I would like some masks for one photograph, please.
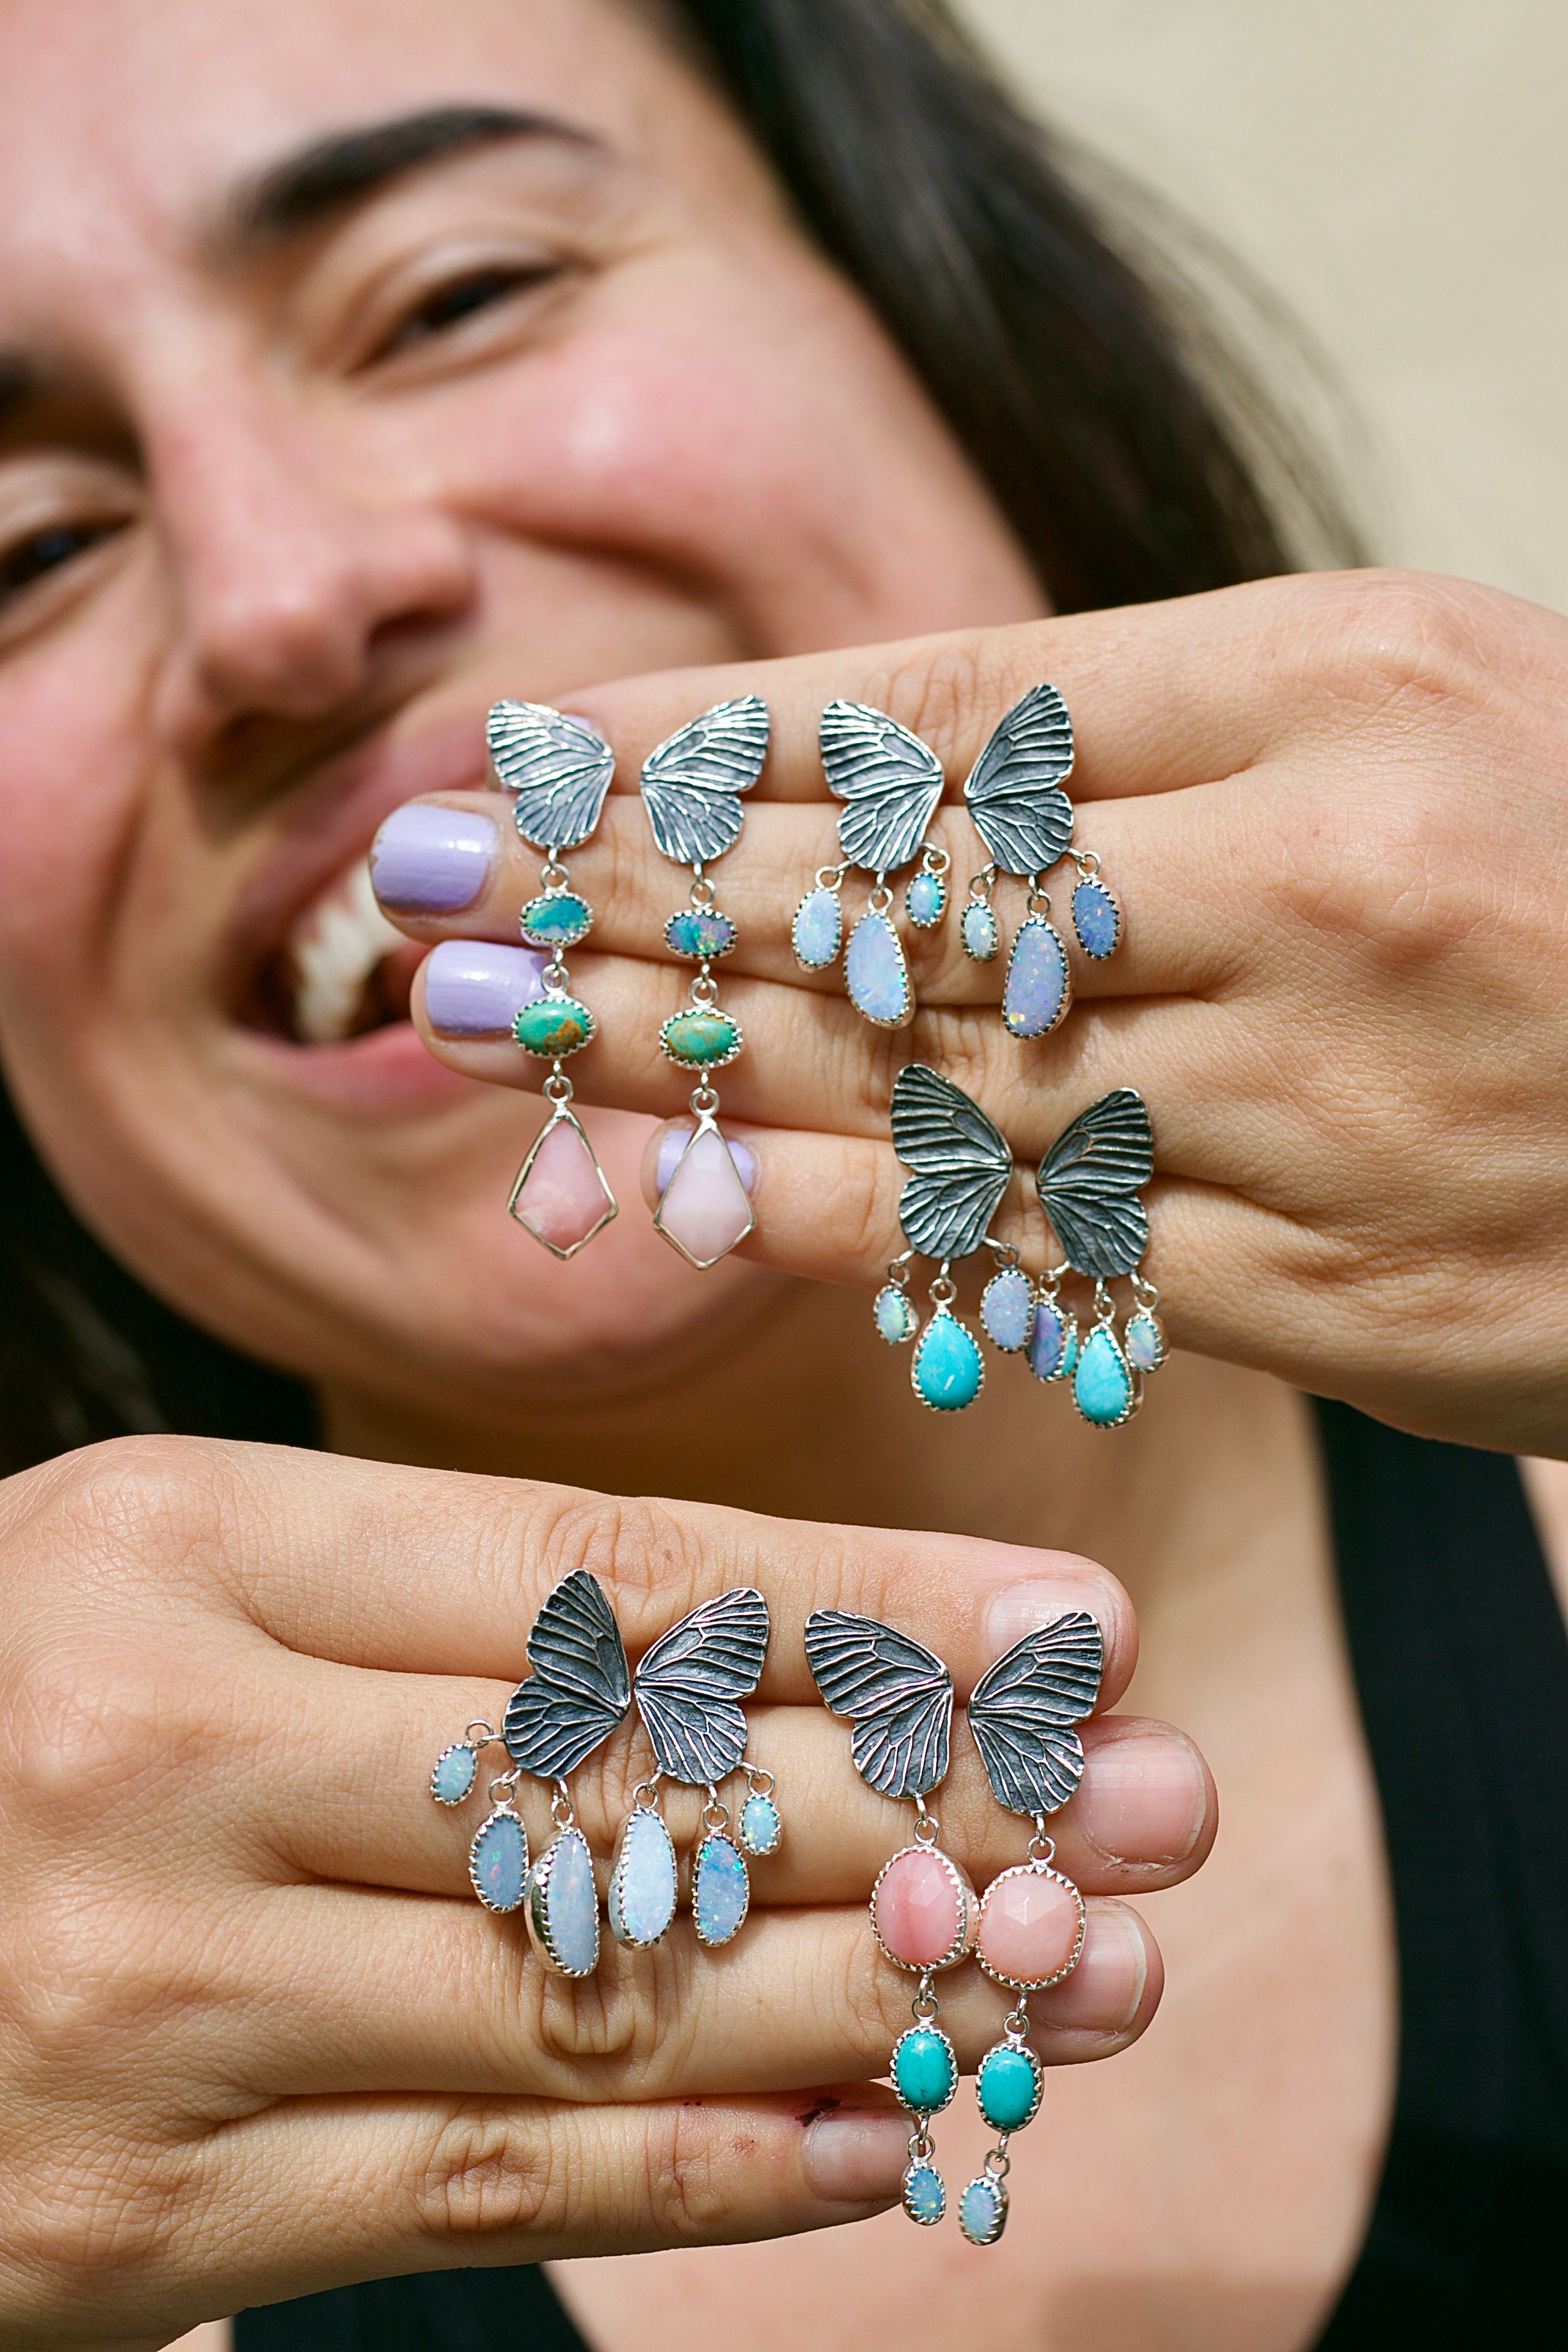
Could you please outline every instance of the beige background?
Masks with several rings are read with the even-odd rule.
[[[1357,504],[1382,558],[1485,580],[1568,611],[1568,420],[1563,404],[1568,368],[1568,6],[1557,0],[958,0],[1037,109],[1181,204],[1285,296],[1329,357],[1367,432],[1353,468]]]

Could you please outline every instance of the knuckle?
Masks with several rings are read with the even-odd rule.
[[[115,1439],[84,1449],[55,1466],[42,1510],[35,1517],[29,1533],[46,1575],[64,1571],[73,1584],[89,1575],[96,1593],[128,1580],[140,1581],[143,1564],[151,1558],[165,1568],[209,1553],[225,1541],[231,1449],[207,1441],[153,1434]]]
[[[435,2240],[469,2240],[500,2231],[535,2227],[564,2216],[567,2183],[546,2112],[531,2102],[482,2101],[457,2105],[437,2122],[427,2147],[418,2153],[411,2176],[411,2195],[417,2226]]]
[[[695,2099],[645,2113],[641,2156],[644,2196],[649,2220],[658,2235],[672,2242],[707,2242],[733,2221],[732,2200],[729,2193],[728,2168],[719,2152],[720,2137],[702,2101]]]
[[[550,1587],[574,1569],[586,1569],[607,1587],[624,1632],[635,1642],[649,1639],[693,1605],[710,1585],[714,1555],[710,1527],[707,1539],[675,1508],[654,1498],[592,1495],[556,1489],[536,1517],[532,1532],[534,1562]]]
[[[1333,583],[1326,625],[1314,636],[1316,679],[1369,711],[1397,714],[1410,706],[1478,704],[1490,694],[1487,641],[1495,626],[1495,599],[1484,591],[1415,572],[1380,569]]]

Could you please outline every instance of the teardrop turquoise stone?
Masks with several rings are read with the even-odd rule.
[[[1006,2194],[1002,2183],[984,2174],[967,2184],[960,2198],[959,2217],[962,2232],[971,2243],[983,2247],[995,2242],[1001,2237],[1006,2218]]]
[[[1111,955],[1119,943],[1121,925],[1119,908],[1111,894],[1099,881],[1081,881],[1073,892],[1072,913],[1074,928],[1085,954],[1100,961]]]
[[[845,963],[848,997],[864,1017],[880,1026],[899,1027],[908,1020],[912,1010],[912,993],[902,946],[891,923],[884,915],[868,913],[859,919],[850,938]]]
[[[831,964],[838,954],[842,941],[842,907],[837,893],[823,887],[808,894],[800,904],[792,924],[792,942],[796,959],[805,970],[818,970]]]
[[[1127,1417],[1134,1398],[1133,1377],[1112,1333],[1103,1326],[1095,1328],[1083,1342],[1073,1377],[1073,1400],[1083,1417],[1094,1425],[1111,1426]]]
[[[940,1411],[961,1410],[973,1402],[979,1392],[984,1374],[980,1347],[964,1325],[946,1310],[940,1310],[928,1325],[915,1354],[910,1374],[917,1394],[929,1405]]]
[[[945,2189],[941,2176],[930,2163],[921,2163],[910,2167],[905,2177],[902,2200],[905,2211],[910,2220],[925,2226],[934,2225],[943,2219],[946,2205]]]
[[[749,1906],[750,1885],[745,1861],[738,1847],[728,1836],[719,1833],[705,1837],[698,1851],[693,1876],[693,1915],[700,1938],[707,1947],[721,1946],[731,1939],[744,1921]]]
[[[522,1900],[529,1860],[526,1832],[519,1816],[500,1811],[489,1817],[476,1834],[470,1849],[469,1864],[471,1879],[480,1901],[491,1911],[506,1914],[517,1908]]]
[[[890,2071],[896,2094],[905,2106],[917,2114],[937,2113],[950,2102],[957,2086],[958,2072],[955,2053],[946,2034],[935,2027],[917,2026],[907,2030],[900,2038],[892,2053]]]
[[[1041,2069],[1030,2053],[1015,2044],[1002,2043],[994,2047],[982,2061],[975,2087],[982,2118],[993,2130],[1013,2132],[1022,2127],[1031,2117],[1037,2104]]]
[[[554,892],[534,898],[522,908],[520,918],[521,933],[529,944],[543,949],[565,949],[579,943],[590,931],[593,917],[587,902],[572,892]]]
[[[478,1760],[475,1751],[465,1743],[457,1743],[445,1749],[437,1759],[431,1776],[431,1793],[437,1802],[450,1806],[461,1803],[471,1791],[476,1779]]]
[[[1015,940],[1005,985],[1003,1013],[1004,1024],[1014,1036],[1024,1040],[1047,1034],[1063,1015],[1068,1002],[1068,972],[1065,949],[1053,926],[1042,918],[1030,918],[1021,926]]]

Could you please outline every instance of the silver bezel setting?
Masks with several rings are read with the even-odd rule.
[[[475,1832],[468,1849],[468,1874],[473,1890],[481,1906],[493,1916],[506,1917],[527,1905],[531,1874],[530,1848],[526,1827],[512,1802],[506,1801],[494,1806]],[[475,1864],[475,1858],[481,1842],[496,1822],[504,1819],[515,1822],[521,1835],[521,1890],[515,1904],[501,1906],[492,1902],[481,1885]]]
[[[976,2103],[983,2121],[988,2129],[1011,2134],[1027,2127],[1037,2116],[1043,2100],[1045,2078],[1044,2063],[1038,2053],[1026,2042],[1020,2039],[1005,2039],[984,2053],[976,2072]],[[987,2061],[999,2053],[1014,2053],[1024,2057],[1031,2068],[1034,2083],[1032,2101],[1027,2112],[1018,2123],[1003,2126],[992,2124],[980,2103],[980,2078]]]
[[[1075,883],[1070,901],[1074,936],[1082,953],[1091,961],[1100,962],[1109,961],[1121,944],[1124,924],[1122,909],[1118,897],[1099,875],[1082,877]],[[1110,946],[1101,950],[1094,950],[1088,947],[1079,928],[1076,908],[1077,893],[1083,888],[1098,889],[1109,900],[1114,915],[1114,929]]]
[[[1083,1951],[1087,1929],[1087,1906],[1081,1891],[1073,1880],[1042,1862],[1033,1861],[1008,1868],[990,1883],[980,1901],[980,1916],[976,1925],[975,1956],[982,1971],[997,1983],[1021,1992],[1042,1991],[1064,1980],[1076,1969]],[[1075,1899],[1078,1921],[1077,1936],[1068,1959],[1058,1969],[1044,1979],[1021,1979],[1004,1973],[985,1960],[980,1943],[985,1902],[995,1889],[1009,1878],[1047,1876],[1067,1888]]]
[[[595,1891],[594,1955],[587,1968],[571,1969],[561,1957],[551,1928],[549,1915],[549,1883],[563,1848],[570,1840],[580,1845],[587,1858],[591,1880],[593,1872],[592,1854],[583,1832],[574,1825],[562,1830],[530,1872],[526,1885],[524,1909],[530,1940],[544,1967],[552,1973],[578,1981],[593,1974],[597,1966],[602,1943],[597,1897]]]
[[[511,1033],[513,1041],[533,1059],[559,1062],[584,1049],[595,1041],[597,1032],[596,1019],[589,1005],[564,990],[546,990],[545,994],[521,1009],[514,1021]],[[562,1047],[531,1045],[517,1034],[516,1020],[540,1003],[569,1007],[584,1017],[585,1034],[574,1043]]]
[[[1071,1008],[1074,995],[1070,963],[1066,944],[1056,926],[1046,916],[1030,914],[1020,925],[1009,950],[1007,968],[1003,988],[1003,1024],[1008,1034],[1019,1043],[1033,1043],[1050,1035],[1065,1022]],[[1024,935],[1032,928],[1047,931],[1054,942],[1060,959],[1062,974],[1062,992],[1058,1008],[1050,1022],[1043,1028],[1025,1031],[1016,1028],[1006,1015],[1005,1007],[1007,989]]]
[[[660,1049],[670,1063],[689,1075],[704,1077],[732,1064],[743,1050],[744,1041],[741,1024],[734,1015],[715,1005],[689,1005],[668,1017],[661,1025],[659,1033]],[[688,1059],[671,1050],[668,1034],[674,1023],[695,1015],[713,1017],[727,1023],[733,1033],[734,1043],[722,1055],[700,1061]]]
[[[1079,1345],[1071,1375],[1071,1391],[1074,1408],[1088,1426],[1110,1432],[1123,1426],[1135,1415],[1142,1401],[1142,1379],[1136,1368],[1129,1361],[1112,1327],[1108,1324],[1095,1323],[1080,1335]],[[1128,1375],[1130,1385],[1128,1401],[1121,1412],[1112,1420],[1096,1419],[1085,1412],[1078,1402],[1076,1383],[1079,1369],[1089,1342],[1100,1332],[1108,1332]]]
[[[541,1128],[518,1173],[508,1202],[508,1211],[531,1238],[563,1263],[571,1259],[618,1215],[618,1206],[585,1130],[566,1102],[556,1105],[552,1117]],[[578,1241],[563,1249],[542,1235],[518,1213],[518,1203],[530,1172],[546,1139],[563,1121],[571,1124],[580,1137],[600,1184],[605,1205],[600,1218]]]
[[[902,2197],[903,2210],[907,2218],[918,2226],[933,2227],[946,2217],[947,2203],[946,2187],[941,2174],[930,2158],[923,2158],[910,2164],[903,2176]],[[925,2213],[916,2211],[908,2200],[914,2176],[921,2173],[928,2173],[936,2183],[940,2194],[936,2212]]]
[[[790,932],[791,950],[800,969],[809,971],[826,971],[842,956],[845,944],[844,909],[840,893],[816,883],[810,890],[803,894],[791,919]],[[837,907],[837,936],[836,947],[826,958],[813,962],[802,956],[795,943],[796,924],[809,900],[824,895],[833,898]]]
[[[519,914],[520,932],[527,945],[537,951],[563,954],[581,944],[589,935],[595,921],[595,910],[582,894],[563,883],[556,888],[539,891],[522,906]],[[538,938],[530,933],[526,919],[534,907],[569,897],[584,908],[585,919],[581,928],[569,938]]]
[[[925,2118],[944,2112],[957,2095],[961,2077],[955,2048],[945,2029],[932,2019],[918,2020],[900,2032],[894,2043],[889,2058],[889,2074],[897,2096],[907,2113]],[[911,2107],[898,2089],[897,2063],[899,2052],[909,2040],[917,2034],[933,2036],[945,2045],[950,2062],[951,2085],[945,2097],[936,2106],[927,2107]]]
[[[1008,2216],[1008,2197],[1005,2182],[988,2171],[973,2178],[959,2194],[957,2204],[961,2230],[967,2242],[977,2247],[994,2245],[1004,2234]],[[991,2197],[995,2218],[994,2227],[983,2236],[974,2235],[966,2225],[963,2216],[963,2201],[969,2189],[983,2186]]]
[[[736,1176],[748,1202],[749,1221],[743,1232],[712,1257],[699,1258],[662,1223],[664,1204],[689,1152],[702,1134],[710,1131],[717,1136],[728,1153],[730,1147],[713,1112],[697,1113],[698,1124],[692,1129],[660,1196],[653,1216],[653,1228],[693,1269],[706,1272],[756,1231],[757,1219],[751,1195],[736,1167]],[[731,1167],[735,1164],[731,1152]]]
[[[455,1808],[463,1804],[473,1792],[478,1778],[478,1751],[466,1739],[448,1744],[437,1759],[431,1771],[429,1789],[432,1800],[447,1808]],[[443,1796],[436,1784],[441,1769],[448,1758],[459,1752],[467,1754],[471,1761],[467,1784],[459,1795]]]
[[[872,1890],[869,1907],[873,1935],[881,1954],[893,1965],[909,1973],[941,1972],[963,1963],[972,1952],[978,1926],[979,1900],[969,1876],[947,1853],[933,1843],[917,1841],[890,1855],[881,1867]],[[894,1864],[911,1852],[933,1855],[948,1872],[961,1896],[959,1928],[954,1941],[942,1957],[934,1962],[909,1961],[893,1953],[883,1940],[877,1926],[877,1900],[882,1883]]]
[[[700,1943],[707,1949],[722,1948],[738,1936],[749,1915],[751,1897],[751,1879],[745,1853],[736,1840],[721,1830],[706,1833],[695,1851],[692,1863],[691,1904],[693,1925]],[[723,1937],[711,1937],[703,1933],[698,1908],[698,1887],[702,1857],[710,1848],[720,1844],[730,1846],[739,1859],[745,1893],[745,1901],[734,1926]]]
[[[1001,951],[1002,944],[1001,926],[994,907],[987,901],[969,899],[961,911],[959,920],[960,943],[963,952],[970,961],[982,964],[995,961]],[[992,944],[987,953],[981,954],[969,942],[966,919],[972,909],[984,911],[991,917]]]
[[[1169,1349],[1163,1326],[1151,1308],[1137,1308],[1127,1320],[1121,1343],[1123,1357],[1136,1380],[1147,1378],[1163,1366],[1167,1360]],[[1136,1363],[1129,1352],[1128,1337],[1134,1324],[1143,1322],[1154,1331],[1157,1347],[1157,1352],[1152,1362],[1146,1366]]]
[[[924,1409],[943,1416],[966,1409],[979,1399],[985,1383],[985,1365],[984,1353],[974,1335],[962,1318],[952,1313],[951,1307],[939,1305],[919,1334],[910,1364],[910,1384],[912,1391]],[[979,1365],[979,1381],[973,1395],[962,1405],[935,1404],[921,1391],[917,1377],[921,1352],[944,1316],[964,1332],[974,1345]]]
[[[741,1805],[736,1824],[735,1842],[748,1860],[769,1858],[779,1851],[784,1832],[782,1814],[773,1796],[763,1797],[760,1792],[752,1792]],[[744,1830],[745,1813],[752,1802],[765,1802],[772,1808],[775,1827],[771,1839],[765,1845],[752,1842]]]
[[[901,1031],[911,1024],[916,1008],[914,990],[903,943],[889,913],[868,908],[856,921],[842,949],[846,968],[846,992],[854,1010],[869,1025],[891,1032]],[[897,948],[903,982],[903,1010],[894,1018],[869,1013],[848,988],[848,958],[854,937],[866,923],[878,922],[885,927]]]
[[[1027,1276],[1017,1266],[1001,1268],[989,1278],[983,1290],[978,1313],[986,1338],[999,1352],[1009,1354],[1024,1353],[1027,1350],[1039,1302]],[[998,1339],[986,1320],[986,1301],[1000,1286],[1014,1288],[1020,1282],[1029,1296],[1030,1305],[1022,1339],[1010,1344]]]
[[[739,945],[739,928],[733,919],[716,907],[679,907],[667,919],[663,934],[668,950],[683,961],[699,963],[716,962],[733,952]],[[724,944],[704,950],[679,948],[670,937],[671,929],[677,923],[694,916],[724,924],[728,927],[730,937]]]
[[[673,1842],[662,1815],[655,1806],[639,1804],[630,1812],[618,1835],[606,1899],[607,1920],[613,1938],[624,1948],[641,1951],[650,1949],[664,1939],[673,1923],[679,1906],[679,1878]],[[620,1899],[620,1883],[626,1846],[633,1825],[642,1816],[658,1822],[670,1856],[670,1894],[668,1912],[663,1925],[655,1935],[642,1938],[626,1931]]]

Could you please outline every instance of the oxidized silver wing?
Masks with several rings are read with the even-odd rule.
[[[1153,1139],[1146,1106],[1136,1091],[1121,1087],[1099,1099],[1066,1129],[1041,1161],[1036,1179],[1039,1196],[1069,1265],[1083,1274],[1106,1278],[1132,1271],[1148,1246],[1148,1215],[1138,1192],[1153,1173]]]
[[[914,1171],[900,1198],[900,1221],[911,1247],[940,1261],[966,1256],[979,1247],[1012,1177],[1013,1164],[1009,1145],[994,1124],[958,1087],[925,1065],[910,1064],[900,1071],[893,1088],[891,1119],[893,1146],[900,1161]]]
[[[975,1688],[968,1707],[968,1721],[997,1802],[1021,1814],[1049,1813],[1065,1804],[1079,1786],[1084,1768],[1083,1749],[1074,1726],[1090,1713],[1098,1697],[1103,1664],[1103,1644],[1099,1624],[1092,1614],[1079,1609],[1024,1636],[990,1668]]]
[[[1053,686],[1043,683],[1031,689],[1000,722],[981,754],[963,789],[973,820],[994,862],[1003,871],[1022,877],[1042,872],[1060,859],[1071,841],[1074,821],[1073,804],[1060,786],[1072,769],[1074,752],[1071,723],[1062,697]]]
[[[514,1691],[503,1720],[503,1735],[510,1755],[521,1768],[542,1779],[558,1779],[574,1770],[618,1726],[631,1701],[630,1677],[622,1637],[601,1586],[588,1571],[580,1570],[566,1577],[545,1600],[526,1646],[534,1673]]]
[[[952,1678],[941,1659],[918,1641],[868,1617],[826,1609],[810,1614],[804,1636],[808,1662],[826,1706],[853,1723],[852,1754],[856,1768],[869,1788],[893,1798],[919,1797],[939,1785],[948,1770],[952,1696]]]
[[[598,824],[614,771],[614,754],[608,744],[587,722],[539,704],[502,699],[491,708],[486,728],[490,759],[502,788],[515,794],[514,819],[521,835],[534,845],[552,854],[581,845]]]
[[[691,866],[717,858],[737,840],[744,820],[739,796],[752,788],[761,772],[770,740],[770,718],[766,704],[752,695],[715,705],[671,736],[650,754],[642,770],[641,790],[658,847],[668,859]]]
[[[942,794],[944,778],[940,761],[921,740],[883,712],[845,700],[834,700],[824,710],[820,725],[821,755],[830,792],[847,803],[837,824],[843,856],[854,866],[878,875],[895,871],[914,858]]]
[[[689,1785],[702,1786],[720,1780],[738,1768],[748,1738],[746,1717],[738,1701],[754,1691],[763,1671],[769,1640],[769,1611],[763,1594],[752,1588],[737,1588],[700,1604],[661,1637],[646,1654],[634,1675],[634,1694],[662,1773]]]

